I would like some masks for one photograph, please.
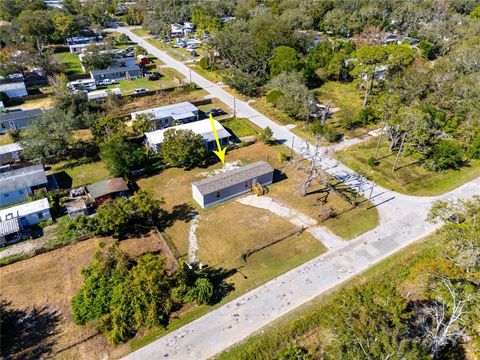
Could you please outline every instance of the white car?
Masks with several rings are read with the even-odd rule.
[[[150,90],[146,88],[136,88],[138,89],[134,89],[134,94],[141,94],[146,93]]]
[[[105,79],[98,81],[98,83],[96,84],[106,86],[111,85],[116,83],[116,81],[111,79]]]

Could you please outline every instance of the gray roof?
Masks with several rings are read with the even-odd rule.
[[[9,192],[18,189],[23,189],[27,187],[32,187],[48,183],[43,166],[44,165],[35,165],[17,169],[2,173],[0,173],[0,192],[3,193]]]
[[[251,180],[259,176],[274,172],[273,167],[268,163],[264,161],[260,161],[243,167],[238,168],[192,183],[200,192],[203,195],[209,194],[229,187],[238,184]]]
[[[127,72],[140,71],[140,67],[137,65],[133,65],[135,66],[125,67],[110,67],[106,69],[98,70],[92,70],[91,72],[92,76],[106,74],[111,74],[124,71]]]
[[[20,82],[17,81],[13,82],[0,84],[0,91],[4,91],[22,89],[26,89],[25,83],[22,81]]]
[[[122,178],[115,178],[113,179],[109,179],[97,182],[93,184],[87,186],[87,190],[90,196],[94,199],[110,194],[121,192],[129,191],[128,186]]]
[[[136,116],[143,114],[152,114],[154,119],[172,118],[177,119],[183,119],[195,116],[193,112],[197,112],[198,108],[192,104],[188,102],[179,103],[163,106],[135,112],[132,113],[132,118],[136,118]]]
[[[35,109],[26,110],[18,111],[11,111],[6,113],[0,114],[0,121],[13,121],[27,118],[31,118],[41,116],[43,112],[43,110],[39,108]]]
[[[4,236],[16,233],[20,231],[20,224],[18,218],[13,219],[1,221],[0,222],[0,236]]]
[[[7,154],[17,151],[21,151],[23,148],[20,143],[10,143],[12,144],[8,144],[0,146],[0,155]]]

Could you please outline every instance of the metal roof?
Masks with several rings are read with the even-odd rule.
[[[204,195],[219,191],[234,185],[240,184],[266,174],[273,173],[274,169],[270,164],[264,161],[260,161],[249,165],[231,170],[193,183],[191,185],[196,187],[202,195]]]
[[[19,111],[11,111],[6,113],[0,114],[0,121],[13,121],[28,118],[38,117],[42,115],[43,111],[43,109],[38,108],[36,109],[25,110]]]
[[[105,74],[111,74],[119,72],[125,72],[140,71],[140,67],[137,65],[133,65],[135,66],[125,67],[111,67],[106,69],[98,70],[93,70],[90,72],[92,76]]]
[[[47,198],[42,199],[38,200],[21,204],[16,206],[10,207],[11,208],[0,209],[0,220],[4,221],[15,217],[19,217],[19,218],[42,211],[50,209],[49,203]]]
[[[128,186],[122,178],[116,178],[112,179],[109,179],[98,182],[87,186],[87,190],[91,197],[94,199],[110,194],[120,192],[129,191]]]
[[[44,165],[34,165],[0,173],[0,192],[4,193],[12,191],[19,189],[23,189],[27,187],[31,187],[46,184],[48,183],[43,166]]]
[[[182,130],[190,130],[197,134],[201,135],[205,141],[214,141],[215,139],[212,127],[209,119],[178,125],[163,129],[145,133],[146,138],[148,143],[153,144],[161,144],[163,141],[165,132],[171,129]],[[232,135],[216,120],[214,120],[215,127],[219,138],[224,138],[229,137]]]
[[[165,106],[158,107],[145,110],[134,112],[131,115],[133,120],[137,116],[143,114],[152,114],[155,120],[172,117],[175,119],[184,119],[189,117],[194,116],[194,112],[198,111],[198,108],[192,104],[188,102],[180,102],[182,103],[173,104]]]
[[[26,89],[25,83],[22,81],[15,81],[15,82],[0,84],[0,91],[4,91],[22,89]]]
[[[20,231],[20,225],[19,221],[16,217],[15,219],[0,221],[0,236],[4,236],[16,233]]]
[[[11,153],[17,151],[21,151],[23,148],[20,143],[11,143],[13,144],[8,144],[0,146],[0,155],[5,154]]]

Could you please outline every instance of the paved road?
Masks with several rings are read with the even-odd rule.
[[[438,197],[414,197],[402,195],[373,184],[346,167],[332,159],[327,159],[322,165],[331,175],[346,182],[368,196],[373,186],[373,200],[380,214],[380,225],[376,228],[288,272],[209,313],[179,329],[128,355],[125,359],[207,359],[230,347],[281,316],[343,282],[374,264],[435,230],[437,226],[426,222],[425,218],[433,202],[438,199],[461,198],[468,198],[480,192],[480,178],[473,181],[445,195]],[[134,41],[139,43],[168,66],[176,69],[197,84],[232,108],[234,100],[230,94],[217,85],[202,77],[185,65],[149,44],[126,28],[119,28],[114,30],[126,34]],[[274,137],[283,141],[297,151],[305,144],[304,140],[293,134],[284,126],[278,125],[242,101],[236,100],[237,115],[248,119],[262,128],[269,126],[273,131]]]

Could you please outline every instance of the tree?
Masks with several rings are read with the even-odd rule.
[[[154,130],[158,127],[157,126],[156,122],[152,120],[153,116],[152,114],[141,114],[136,116],[136,117],[132,122],[132,127],[135,132],[143,133]]]
[[[435,59],[436,55],[436,49],[435,45],[430,42],[426,40],[421,40],[419,44],[418,45],[419,48],[422,52],[422,54],[426,59],[431,60]]]
[[[257,134],[257,139],[265,144],[270,144],[272,140],[273,136],[273,132],[270,127],[267,126],[267,127],[259,131],[258,136]]]
[[[462,145],[456,141],[448,139],[440,140],[440,141],[432,147],[432,150],[429,156],[429,159],[431,162],[430,166],[433,170],[438,171],[448,169],[457,169],[461,167],[465,164],[464,151]]]
[[[119,118],[114,115],[107,115],[99,118],[94,122],[91,128],[92,133],[98,143],[109,139],[116,136],[122,136],[126,134],[126,128],[124,123]]]
[[[299,71],[301,64],[299,60],[298,52],[294,49],[290,47],[286,46],[279,46],[273,50],[272,56],[269,62],[270,74],[271,77],[274,77],[278,75],[283,72]]]
[[[83,58],[82,62],[86,70],[88,71],[100,69],[105,69],[109,67],[113,62],[111,54],[107,52],[102,52],[98,46],[93,46],[88,48],[88,52]]]
[[[212,284],[208,278],[198,278],[195,282],[195,286],[191,288],[188,294],[189,298],[196,301],[199,304],[209,304],[213,298],[214,294],[214,288]]]
[[[118,134],[104,141],[100,146],[100,157],[105,163],[108,170],[113,177],[129,177],[132,170],[142,168],[146,158],[145,148],[142,146],[137,146],[126,139],[124,135]]]
[[[59,11],[57,11],[52,14],[51,18],[55,32],[53,36],[57,41],[64,41],[68,37],[72,35],[77,29],[77,26],[74,15]]]
[[[39,52],[41,52],[49,37],[54,31],[54,27],[50,18],[50,13],[46,11],[42,10],[25,10],[18,16],[17,21],[19,28],[21,34],[25,36],[25,37],[34,41]]]
[[[271,80],[268,86],[270,89],[278,91],[282,94],[281,98],[276,103],[278,108],[288,114],[288,115],[298,119],[302,118],[305,119],[309,114],[309,106],[312,96],[305,84],[303,76],[300,72],[289,72],[287,73],[282,73]]]
[[[164,132],[164,139],[161,145],[161,154],[165,163],[171,166],[177,166],[189,168],[196,166],[203,166],[206,161],[208,153],[205,147],[203,139],[201,135],[197,134],[190,130],[182,130],[170,129]]]
[[[70,125],[73,121],[68,114],[54,108],[50,110],[45,111],[39,119],[32,122],[27,129],[26,134],[23,139],[22,143],[24,147],[22,153],[25,158],[30,159],[38,159],[42,161],[51,157],[64,157],[68,155],[70,147],[73,142]]]

